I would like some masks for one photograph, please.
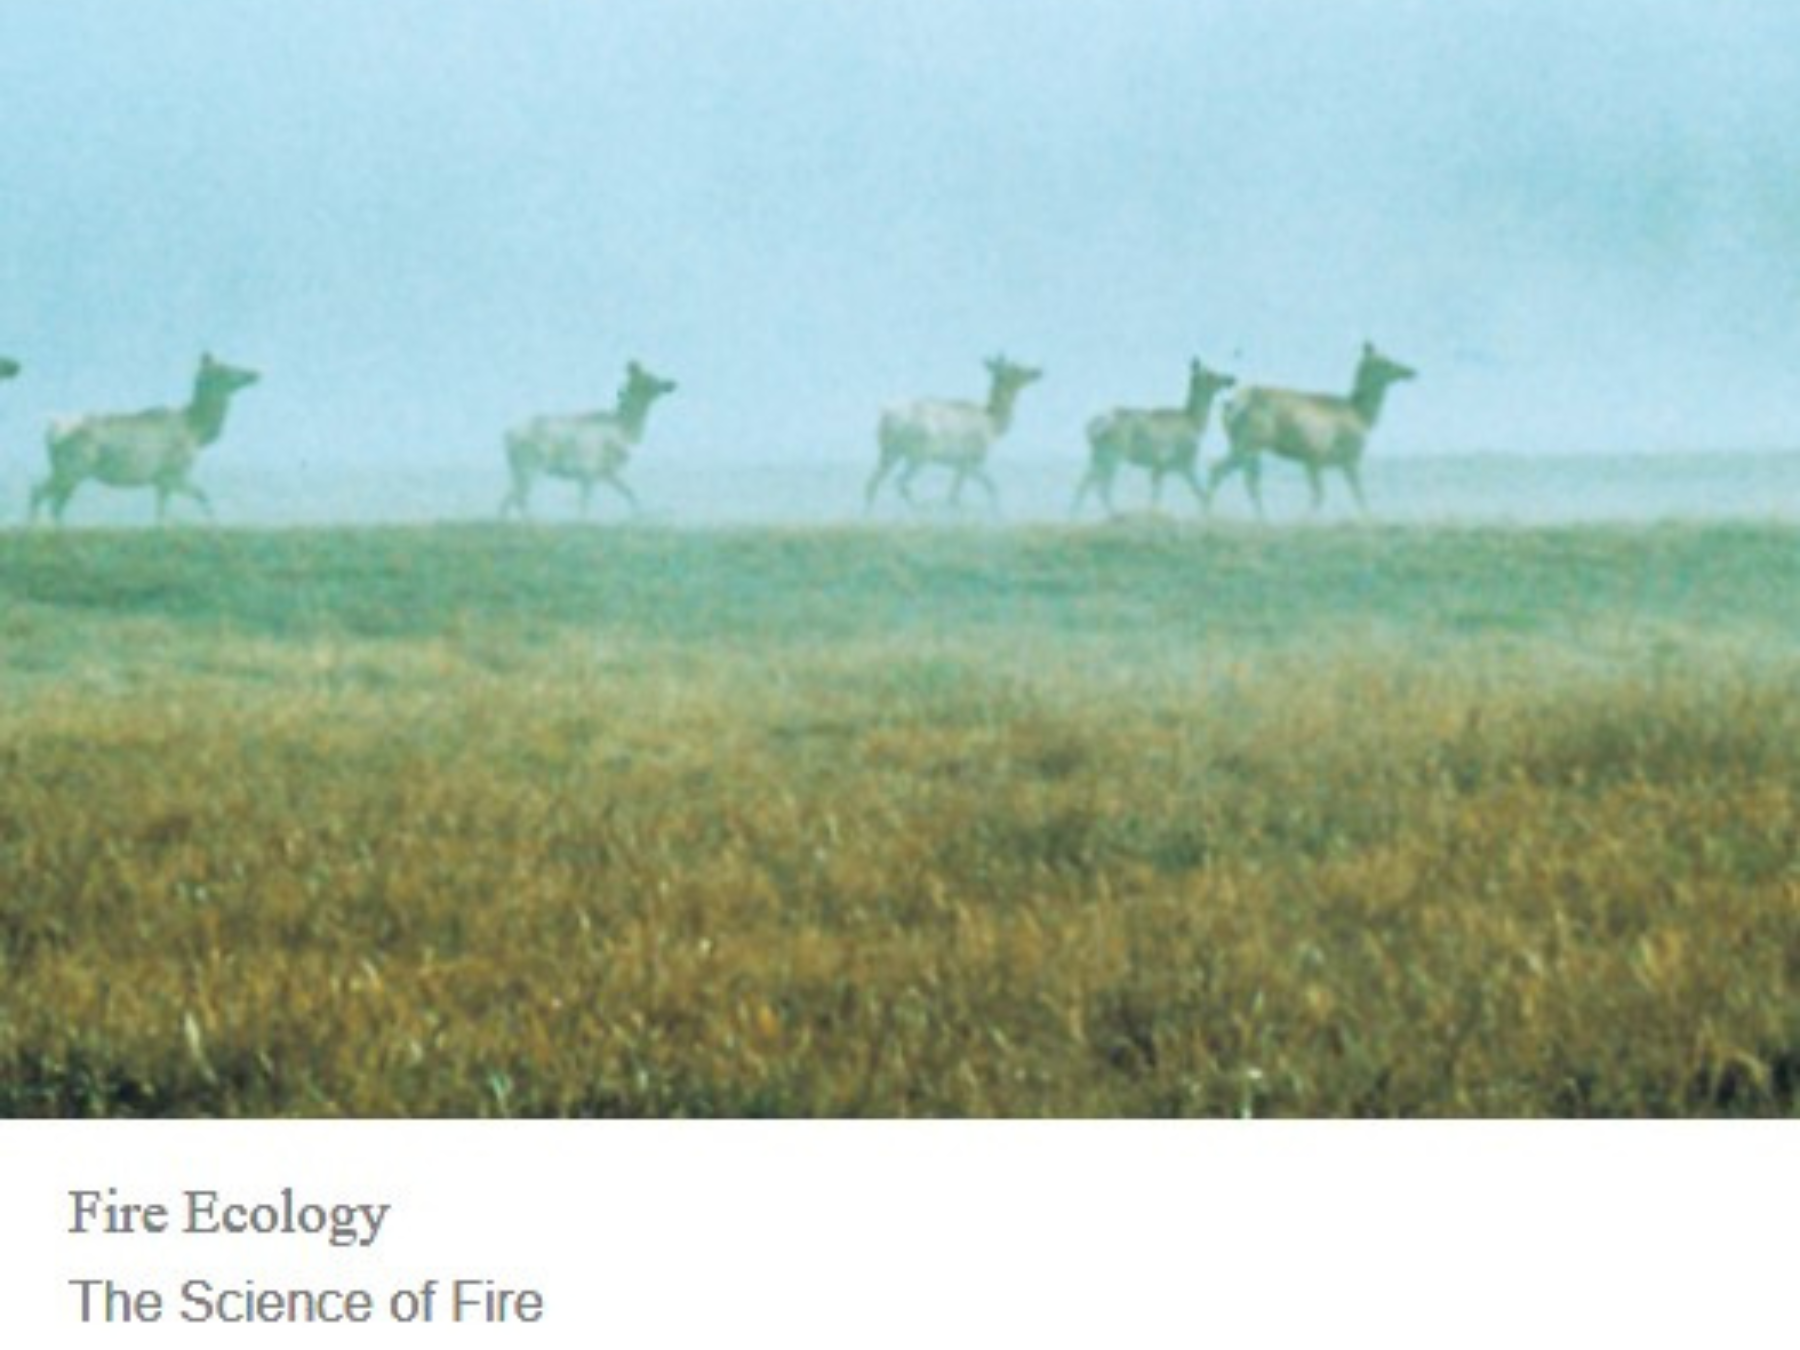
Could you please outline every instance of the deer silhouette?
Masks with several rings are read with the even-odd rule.
[[[1323,503],[1323,471],[1331,467],[1343,472],[1361,512],[1368,511],[1359,468],[1368,437],[1380,416],[1387,389],[1394,383],[1415,378],[1418,372],[1380,353],[1370,342],[1365,344],[1347,397],[1261,387],[1245,389],[1230,400],[1221,418],[1231,447],[1227,457],[1213,468],[1208,482],[1210,496],[1231,473],[1241,471],[1258,517],[1263,515],[1260,456],[1266,451],[1299,462],[1307,472],[1314,511]]]
[[[127,414],[99,414],[60,419],[52,423],[45,438],[51,474],[32,489],[29,514],[34,521],[46,501],[59,524],[72,494],[84,481],[92,480],[111,487],[152,487],[156,494],[158,522],[165,520],[170,496],[190,497],[211,517],[211,502],[189,477],[201,450],[220,439],[232,397],[261,378],[255,371],[219,362],[209,353],[202,356],[189,403],[183,408],[160,408]]]
[[[626,378],[611,412],[534,418],[506,434],[505,446],[512,484],[499,509],[503,518],[513,513],[526,516],[532,483],[541,475],[575,481],[579,486],[582,513],[587,515],[594,485],[604,481],[636,511],[638,500],[620,476],[634,448],[641,442],[652,404],[678,388],[676,382],[653,375],[634,360],[627,364]]]
[[[1096,490],[1107,512],[1113,513],[1112,484],[1121,465],[1141,466],[1151,474],[1153,505],[1160,505],[1163,482],[1170,473],[1187,482],[1201,506],[1208,504],[1208,495],[1198,479],[1199,449],[1216,395],[1234,385],[1235,377],[1208,369],[1198,358],[1191,362],[1186,406],[1178,409],[1117,409],[1093,419],[1087,427],[1091,462],[1075,496],[1071,514],[1078,514],[1090,490]]]
[[[951,503],[958,503],[963,486],[971,477],[983,485],[992,508],[998,508],[998,491],[984,464],[992,444],[1010,428],[1015,403],[1020,390],[1041,378],[1043,372],[996,356],[985,362],[991,377],[989,397],[985,405],[964,401],[917,401],[889,408],[881,416],[878,427],[879,462],[865,489],[865,510],[872,509],[882,482],[899,465],[898,489],[908,504],[916,504],[911,493],[911,481],[925,466],[938,465],[951,469],[955,475],[950,494]]]

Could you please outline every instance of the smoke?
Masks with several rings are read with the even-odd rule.
[[[981,358],[1002,348],[1050,372],[1021,411],[1015,457],[1070,457],[1086,416],[1113,403],[1177,402],[1191,355],[1258,381],[1340,388],[1365,336],[1421,368],[1380,433],[1382,453],[1785,446],[1796,402],[1800,147],[1785,132],[1800,85],[1800,10],[1748,0],[1635,5],[1605,0],[1200,4],[1182,0],[899,0],[873,7],[842,0],[399,0],[276,6],[243,0],[33,0],[9,7],[0,71],[10,98],[0,250],[0,349],[27,362],[27,378],[0,390],[0,476],[8,493],[35,469],[45,413],[178,401],[203,347],[266,370],[239,423],[264,457],[492,467],[503,426],[525,414],[607,404],[631,356],[683,381],[652,438],[692,461],[868,458],[875,409],[895,397],[981,393]]]

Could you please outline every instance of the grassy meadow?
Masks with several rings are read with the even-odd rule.
[[[1776,525],[1557,528],[1180,528],[1145,523],[1081,529],[677,530],[461,527],[251,532],[196,529],[0,533],[0,1115],[602,1115],[1315,1116],[1795,1114],[1800,1088],[1800,531]]]

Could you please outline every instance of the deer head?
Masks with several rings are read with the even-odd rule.
[[[985,364],[992,377],[997,395],[1002,392],[1009,396],[1043,377],[1043,370],[1012,363],[1003,354],[988,358]]]
[[[211,353],[203,353],[196,381],[197,387],[206,392],[216,395],[229,395],[256,383],[260,378],[259,372],[248,368],[236,367],[215,359]]]
[[[1235,376],[1212,370],[1196,357],[1190,364],[1189,402],[1191,407],[1203,406],[1219,393],[1234,386],[1237,382]]]
[[[634,359],[628,362],[626,382],[620,393],[621,402],[647,406],[656,399],[677,390],[677,383],[654,375]]]
[[[1372,386],[1384,388],[1393,383],[1417,378],[1417,371],[1379,352],[1371,342],[1365,341],[1355,380],[1358,389]]]

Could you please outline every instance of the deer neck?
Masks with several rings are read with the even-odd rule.
[[[655,400],[655,395],[621,395],[615,411],[615,418],[620,428],[631,443],[635,444],[641,439],[646,425],[649,411]]]
[[[185,418],[197,445],[206,446],[217,440],[223,432],[232,392],[221,387],[201,381],[196,384],[194,395],[185,411]]]
[[[1366,425],[1372,428],[1379,418],[1389,383],[1378,376],[1359,377],[1348,402]]]
[[[1197,385],[1191,388],[1185,412],[1186,417],[1198,429],[1203,429],[1218,391],[1204,386]]]
[[[996,381],[991,390],[986,410],[987,415],[996,436],[1003,435],[1009,430],[1017,397],[1020,391],[1020,386],[1006,384]]]

